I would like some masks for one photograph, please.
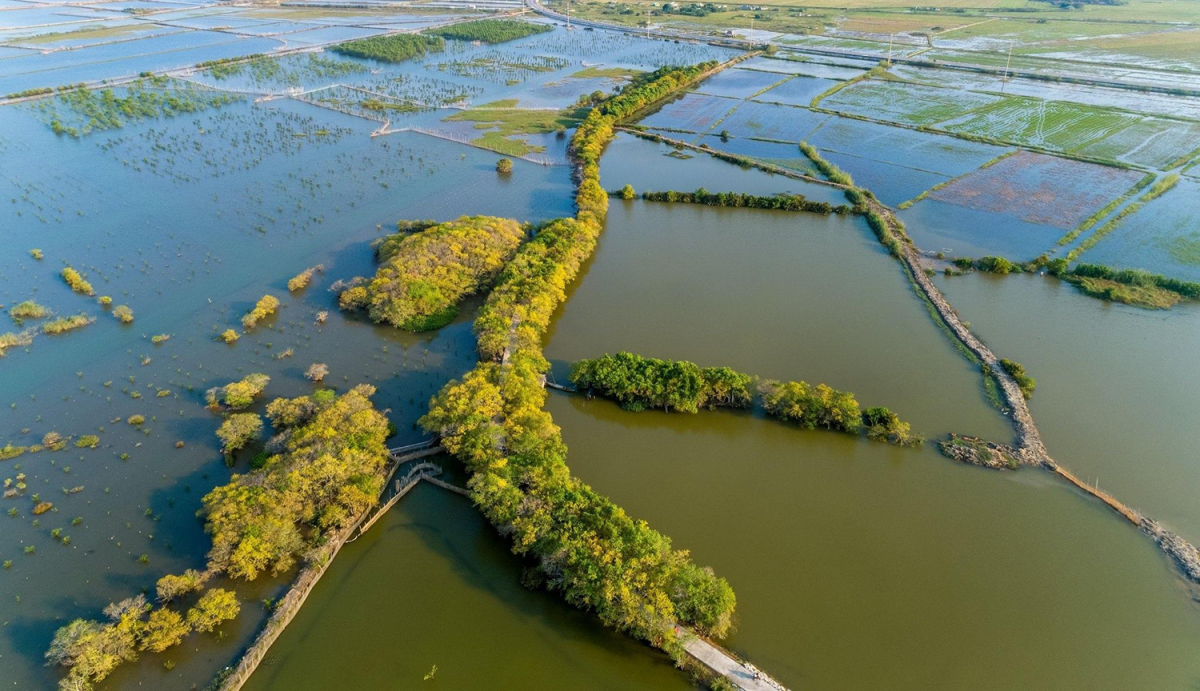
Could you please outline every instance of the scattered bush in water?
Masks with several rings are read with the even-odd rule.
[[[415,34],[394,34],[387,36],[378,36],[346,42],[330,47],[331,51],[353,57],[372,59],[384,62],[400,62],[432,52],[441,52],[444,47],[444,41],[440,37]]]
[[[251,442],[259,438],[263,429],[263,422],[260,416],[254,413],[237,413],[230,416],[221,424],[216,433],[223,445],[222,451],[228,457]]]
[[[240,337],[240,335],[232,329],[228,329],[220,334],[218,338],[227,344],[231,344],[237,341]]]
[[[99,306],[106,308],[110,307],[112,303],[112,298],[108,296],[102,296],[97,299]]]
[[[316,382],[321,382],[328,373],[329,369],[327,365],[322,363],[312,363],[305,373],[305,377],[311,381]]]
[[[96,435],[83,435],[77,439],[74,444],[76,448],[96,448],[100,440],[100,438]]]
[[[734,192],[711,193],[702,187],[693,192],[666,191],[662,192],[645,192],[641,195],[646,201],[692,203],[714,206],[767,209],[791,211],[808,211],[827,215],[833,212],[846,213],[850,209],[845,206],[834,207],[827,202],[810,201],[801,195],[780,194],[769,196],[759,196]]]
[[[127,122],[137,122],[145,119],[197,112],[238,101],[241,96],[206,90],[193,89],[181,82],[175,82],[181,88],[163,88],[169,80],[148,80],[148,82],[139,81],[124,90],[125,96],[119,96],[111,89],[92,90],[81,87],[62,92],[57,98],[41,102],[37,108],[54,132],[78,138],[93,131],[119,129]]]
[[[272,454],[260,468],[245,475],[235,475],[230,482],[211,491],[203,500],[206,529],[214,541],[209,556],[209,571],[224,571],[231,577],[252,580],[264,572],[280,573],[290,568],[295,560],[332,533],[349,525],[375,501],[383,483],[380,473],[388,458],[386,443],[388,423],[369,401],[374,387],[359,385],[336,399],[332,394],[274,400],[266,411],[278,435],[267,444]]]
[[[162,577],[156,582],[156,592],[157,600],[162,603],[169,602],[189,593],[200,590],[204,586],[207,576],[193,569],[188,569],[183,574],[175,575],[169,574]]]
[[[637,195],[635,190],[631,184],[626,184],[622,189],[618,195],[624,200],[631,200],[636,199]]]
[[[511,159],[506,158],[502,158],[497,161],[496,168],[497,173],[508,174],[512,172],[513,168],[513,163]]]
[[[79,314],[66,317],[61,317],[48,322],[43,323],[41,327],[43,333],[51,335],[58,334],[83,327],[93,322],[94,318],[84,314]]]
[[[986,256],[981,258],[974,263],[975,268],[987,272],[1002,275],[1006,275],[1013,272],[1021,272],[1023,268],[1003,257],[995,256]]]
[[[133,310],[126,305],[119,305],[112,309],[112,315],[118,319],[122,324],[131,324],[134,320]]]
[[[509,19],[484,19],[439,28],[429,29],[423,33],[454,40],[477,41],[489,44],[496,44],[550,31],[554,28],[549,25]]]
[[[151,337],[151,342],[156,345],[158,345],[170,339],[170,334],[159,334]]]
[[[382,264],[373,279],[358,282],[340,294],[339,303],[342,308],[365,310],[373,321],[412,331],[424,331],[440,328],[454,319],[462,299],[491,285],[504,266],[513,256],[526,233],[516,221],[486,216],[465,217],[437,225],[412,234],[399,234],[388,238],[378,247]]]
[[[1004,370],[1012,377],[1019,387],[1024,398],[1030,399],[1036,387],[1036,379],[1027,374],[1023,365],[1014,361],[1001,358],[1000,363]]]
[[[249,407],[255,397],[263,392],[271,379],[268,375],[260,373],[251,373],[241,380],[224,386],[211,388],[206,393],[206,401],[210,407],[217,407],[223,405],[234,410]]]
[[[23,455],[29,448],[22,446],[14,446],[10,442],[0,448],[0,461],[6,461]]]
[[[128,425],[137,426],[145,423],[145,416],[138,414],[128,416],[127,421]]]
[[[91,284],[87,281],[74,268],[67,266],[61,272],[61,276],[74,292],[90,296],[94,295],[94,290]]]
[[[324,270],[323,265],[318,265],[306,269],[287,281],[287,287],[290,292],[296,292],[305,288],[309,285],[315,272],[320,272]]]
[[[241,320],[244,328],[248,330],[254,328],[258,322],[276,311],[280,304],[279,300],[273,296],[268,294],[259,299],[255,306]]]
[[[0,356],[2,356],[8,348],[28,346],[32,343],[34,330],[30,329],[23,332],[12,332],[0,334]]]
[[[897,415],[885,407],[872,407],[862,412],[862,421],[867,430],[867,435],[869,439],[907,446],[923,446],[924,438],[920,435],[913,435],[909,424],[901,421]]]
[[[33,301],[24,301],[12,307],[9,311],[10,315],[14,320],[35,319],[45,317],[50,313],[47,308]]]
[[[35,260],[39,260],[43,259],[44,255],[41,249],[34,248],[29,251],[30,256]]]
[[[753,378],[728,368],[701,368],[692,362],[661,360],[622,352],[595,359],[580,360],[572,366],[570,378],[580,389],[587,389],[618,401],[625,409],[638,411],[651,408],[695,413],[702,407],[748,407],[753,401]]]

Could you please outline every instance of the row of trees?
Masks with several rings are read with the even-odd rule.
[[[347,56],[370,59],[386,62],[400,62],[432,52],[441,52],[444,48],[444,41],[441,37],[416,34],[391,34],[393,35],[371,37],[347,42],[332,46],[330,50]]]
[[[135,660],[140,651],[162,652],[182,641],[191,631],[208,632],[237,615],[241,607],[234,592],[217,588],[203,590],[208,580],[219,573],[250,581],[265,573],[280,574],[357,520],[376,500],[382,481],[381,471],[387,460],[388,421],[370,403],[373,387],[360,385],[339,397],[329,390],[293,399],[276,399],[266,409],[277,435],[267,444],[269,456],[256,469],[212,490],[204,498],[201,514],[213,541],[206,570],[164,575],[156,584],[158,607],[151,606],[142,595],[109,606],[104,611],[108,621],[75,620],[58,630],[46,656],[50,663],[70,668],[59,688],[80,691],[107,677],[120,664]],[[262,423],[256,414],[238,414],[228,419],[248,424],[257,436]],[[195,602],[186,610],[169,607],[187,597]],[[222,438],[233,434],[231,425]]]
[[[727,582],[691,562],[686,552],[673,549],[669,539],[629,515],[572,475],[566,464],[566,447],[549,414],[542,409],[546,390],[541,386],[540,351],[511,355],[507,368],[495,363],[482,363],[459,381],[452,382],[437,395],[421,425],[442,436],[442,444],[463,461],[473,475],[469,483],[474,500],[488,518],[513,540],[514,552],[534,558],[540,583],[563,594],[570,603],[594,611],[604,623],[664,647],[672,646],[675,622],[695,626],[701,633],[721,637],[729,631],[736,599]]]
[[[637,520],[570,474],[561,435],[543,406],[546,394],[541,379],[548,366],[541,352],[541,339],[554,309],[565,297],[565,288],[594,248],[607,207],[607,195],[600,186],[597,162],[617,120],[690,83],[702,69],[663,70],[595,107],[577,130],[571,146],[579,177],[576,219],[559,219],[539,228],[501,275],[475,323],[480,353],[485,359],[505,362],[482,362],[461,380],[449,383],[431,402],[431,408],[420,424],[441,436],[443,445],[462,460],[470,472],[472,496],[491,522],[513,540],[514,551],[535,560],[537,580],[575,605],[595,612],[604,623],[678,653],[675,623],[689,625],[706,635],[723,636],[731,626],[736,599],[727,582],[693,563],[686,552],[673,549],[669,539]]]
[[[412,331],[425,331],[439,328],[452,321],[458,312],[458,304],[462,299],[491,285],[525,238],[525,230],[516,221],[488,216],[465,216],[453,221],[422,228],[418,232],[398,234],[387,239],[379,246],[380,268],[371,280],[357,279],[339,295],[339,304],[344,309],[365,310],[373,321]]]
[[[827,215],[831,213],[845,214],[852,210],[848,205],[833,206],[827,202],[810,201],[802,195],[782,194],[762,196],[733,192],[724,192],[712,193],[702,187],[693,192],[667,191],[653,191],[643,192],[642,196],[646,201],[691,203],[725,207],[766,209],[792,211],[807,211]]]
[[[768,414],[808,429],[821,428],[855,434],[865,429],[868,437],[874,440],[909,446],[921,446],[925,442],[923,436],[911,434],[910,425],[901,421],[898,416],[885,407],[875,407],[862,411],[853,393],[834,389],[824,384],[813,386],[803,381],[783,382],[765,379],[758,388],[763,408]]]
[[[475,41],[491,44],[496,44],[550,31],[554,28],[549,25],[509,19],[485,19],[465,23],[461,23],[439,28],[426,30],[426,34],[438,36],[448,39]]]
[[[689,361],[676,361],[648,358],[625,352],[599,358],[580,360],[573,365],[570,378],[575,385],[615,400],[628,410],[640,411],[649,408],[696,413],[701,407],[749,407],[753,400],[753,377],[725,367],[703,368]]]
[[[792,382],[764,381],[756,387],[754,377],[726,367],[701,368],[693,362],[663,360],[622,352],[600,358],[580,360],[572,366],[570,379],[578,388],[616,400],[626,410],[639,411],[651,408],[694,413],[701,408],[731,407],[746,408],[752,406],[757,392],[765,411],[771,415],[809,429],[822,428],[852,433],[865,430],[870,439],[903,445],[921,446],[924,438],[912,434],[910,426],[885,407],[874,407],[863,411],[852,393],[836,390],[823,384],[814,387],[802,381]]]

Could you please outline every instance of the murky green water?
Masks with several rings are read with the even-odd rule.
[[[687,678],[675,670],[669,658],[620,634],[599,627],[591,617],[567,605],[557,595],[524,589],[520,584],[522,565],[468,499],[425,483],[415,489],[362,538],[343,549],[334,564],[246,688],[252,691],[268,689],[327,689],[343,684],[362,689],[453,688],[619,689],[635,687],[688,689]],[[422,682],[434,664],[438,669],[433,682]]]

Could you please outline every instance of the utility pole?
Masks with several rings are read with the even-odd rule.
[[[1004,88],[1009,78],[1009,74],[1011,63],[1012,43],[1010,43],[1008,51],[1008,55],[1006,63],[1004,74],[1002,81],[1002,93],[1004,92]]]

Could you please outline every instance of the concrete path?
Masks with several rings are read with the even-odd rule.
[[[746,691],[787,691],[786,687],[749,663],[743,663],[735,659],[722,649],[696,636],[690,631],[681,627],[676,627],[676,632],[685,642],[685,651],[702,664],[723,677],[737,687]]]

